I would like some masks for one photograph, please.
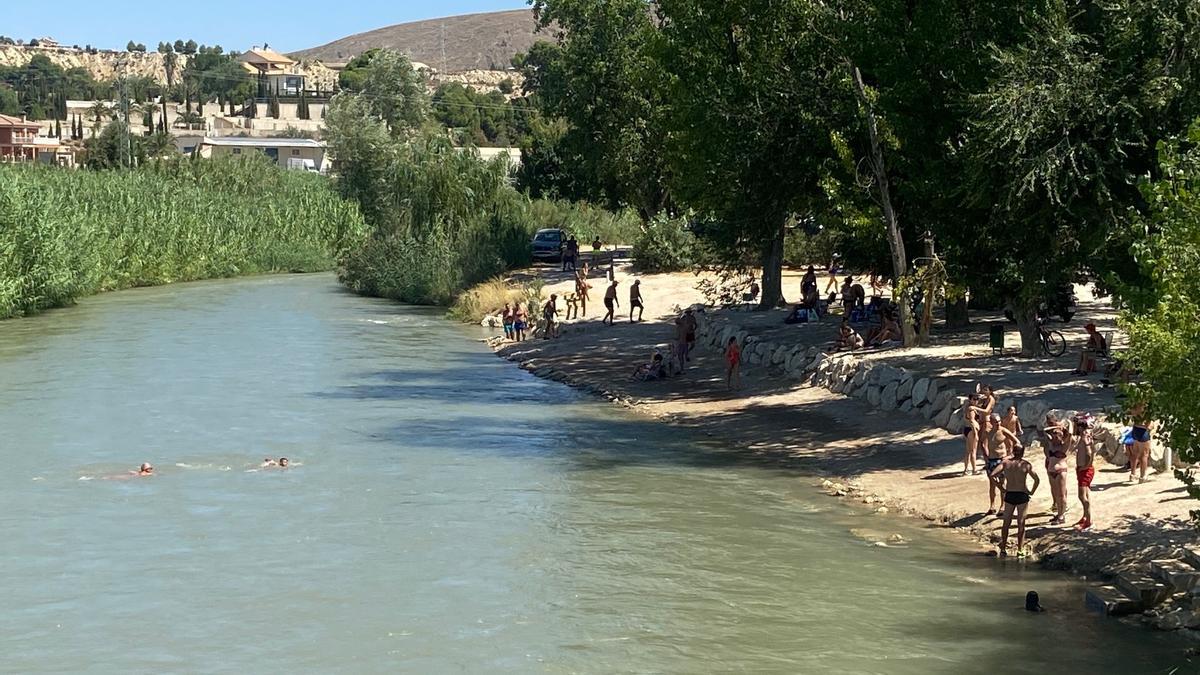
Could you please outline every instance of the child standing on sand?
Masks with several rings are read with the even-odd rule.
[[[730,337],[725,354],[727,365],[727,386],[731,389],[735,389],[740,387],[740,362],[741,352],[736,337]]]

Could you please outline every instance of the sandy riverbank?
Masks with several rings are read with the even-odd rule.
[[[643,278],[648,302],[645,322],[602,326],[596,312],[606,282],[595,278],[589,317],[568,326],[560,340],[508,343],[500,339],[491,341],[498,354],[536,373],[612,398],[641,414],[696,429],[758,461],[784,463],[817,477],[823,476],[852,488],[839,498],[860,500],[961,530],[979,540],[981,556],[994,551],[1001,523],[997,517],[985,517],[988,496],[983,476],[960,477],[963,440],[916,417],[875,409],[865,402],[787,379],[765,367],[746,366],[740,391],[728,392],[723,380],[723,359],[714,351],[698,351],[688,372],[679,378],[644,384],[629,377],[636,364],[646,361],[654,348],[666,345],[674,334],[670,322],[674,308],[700,301],[693,275],[657,275]],[[1187,497],[1182,484],[1169,474],[1153,475],[1146,484],[1128,484],[1120,468],[1100,462],[1092,496],[1095,527],[1087,533],[1050,525],[1050,499],[1047,485],[1034,496],[1028,532],[1034,554],[1045,565],[1091,575],[1107,575],[1135,567],[1154,558],[1177,557],[1181,547],[1196,544],[1196,533],[1186,517],[1194,502]],[[920,353],[896,352],[896,359],[939,358],[939,349],[975,359],[970,350],[951,343]],[[1089,400],[1106,395],[1085,382],[1069,384]],[[1043,366],[1042,388],[1056,386],[1056,365]],[[1002,364],[991,364],[1001,397],[1005,396]],[[1068,523],[1078,519],[1080,512],[1073,485]],[[630,277],[619,273],[623,308]],[[561,291],[560,282],[549,285],[546,293]],[[1042,457],[1030,457],[1038,467]]]

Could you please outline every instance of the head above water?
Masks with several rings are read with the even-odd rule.
[[[288,466],[289,460],[285,457],[280,457],[278,461],[279,466],[284,467]]]
[[[139,473],[146,474],[152,473],[154,469],[150,463],[142,463],[139,468]]]

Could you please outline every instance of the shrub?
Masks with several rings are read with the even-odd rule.
[[[673,219],[665,217],[655,218],[640,235],[633,245],[634,270],[641,272],[673,272],[687,270],[702,262],[701,246],[697,239],[686,227],[686,220],[678,218]]]

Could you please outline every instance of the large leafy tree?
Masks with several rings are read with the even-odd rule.
[[[973,100],[966,147],[969,196],[976,208],[986,209],[986,218],[971,228],[960,228],[958,232],[985,249],[989,261],[969,270],[973,284],[989,284],[1013,305],[1021,333],[1023,354],[1032,355],[1037,344],[1036,310],[1048,287],[1074,279],[1080,272],[1130,274],[1128,218],[1131,212],[1144,212],[1147,205],[1136,187],[1139,176],[1156,175],[1155,148],[1161,140],[1181,131],[1197,110],[1197,69],[1200,10],[1191,0],[1121,0],[1103,3],[1082,1],[1050,4],[1026,41],[996,54],[997,70],[988,87]]]
[[[817,6],[808,0],[754,0],[736,3],[716,3],[705,0],[664,0],[658,4],[662,28],[658,48],[664,73],[669,73],[665,103],[671,131],[667,142],[671,182],[679,201],[712,222],[705,230],[729,263],[752,262],[762,266],[762,307],[771,307],[783,301],[781,276],[785,230],[790,221],[824,207],[828,194],[821,183],[836,159],[832,133],[843,124],[848,84],[833,66],[829,40],[811,28]]]
[[[546,116],[563,118],[569,126],[558,140],[555,154],[576,178],[570,183],[585,193],[568,196],[592,198],[614,207],[629,207],[637,210],[645,222],[669,206],[662,151],[666,133],[663,123],[662,74],[649,48],[657,33],[647,0],[532,0],[540,28],[553,37],[558,46],[536,45],[523,60],[527,92],[535,96],[539,107]]]

